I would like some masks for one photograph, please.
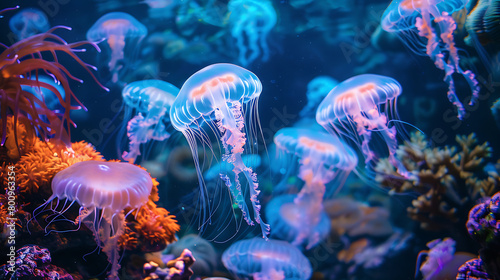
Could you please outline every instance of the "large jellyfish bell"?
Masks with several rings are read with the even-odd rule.
[[[132,16],[126,13],[120,12],[112,12],[105,15],[98,19],[87,32],[87,40],[98,43],[99,43],[105,40],[111,51],[108,66],[112,76],[111,80],[114,83],[118,82],[120,69],[129,62],[121,63],[125,58],[125,51],[126,43],[133,46],[128,46],[128,48],[135,49],[136,47],[147,34],[147,28]],[[134,52],[132,50],[127,57],[132,56]]]
[[[464,8],[467,4],[469,0],[393,0],[382,16],[381,27],[388,32],[396,32],[402,35],[403,42],[414,52],[419,55],[424,54],[431,58],[436,67],[444,71],[445,73],[444,81],[448,84],[448,90],[447,94],[449,101],[458,109],[458,118],[462,119],[465,114],[465,109],[462,103],[457,96],[455,90],[455,83],[452,75],[456,73],[461,75],[467,82],[471,90],[472,94],[469,104],[473,105],[478,98],[479,88],[475,75],[471,70],[464,70],[460,67],[458,51],[454,41],[454,32],[456,28],[456,23],[451,14]]]
[[[316,113],[316,121],[330,132],[339,135],[349,142],[353,142],[358,146],[365,158],[365,163],[370,171],[378,158],[384,155],[382,151],[375,149],[381,146],[386,146],[389,154],[389,161],[403,173],[406,171],[401,163],[396,159],[397,139],[398,129],[400,134],[405,135],[405,130],[401,131],[397,125],[390,126],[390,120],[399,120],[395,106],[396,100],[402,91],[402,87],[395,79],[385,76],[370,74],[356,76],[342,82],[331,91],[320,104]],[[372,132],[379,133],[381,137],[372,139]]]
[[[241,210],[245,221],[250,225],[254,225],[244,198],[245,191],[243,190],[238,175],[243,174],[249,184],[248,188],[254,216],[254,221],[260,224],[263,236],[267,237],[270,227],[261,220],[257,175],[250,167],[246,166],[242,158],[243,153],[248,153],[251,148],[247,143],[247,139],[251,143],[256,140],[256,120],[251,118],[255,116],[256,102],[262,91],[262,84],[255,74],[241,67],[231,64],[215,64],[204,68],[194,74],[185,82],[180,91],[170,110],[171,124],[187,138],[192,151],[201,187],[202,196],[205,200],[203,180],[197,156],[197,139],[202,143],[208,142],[209,137],[202,127],[202,123],[207,123],[220,141],[223,148],[222,160],[232,165],[233,169],[227,174],[221,176]],[[248,113],[249,124],[245,123]]]

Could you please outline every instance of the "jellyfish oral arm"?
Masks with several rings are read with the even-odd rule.
[[[223,160],[233,165],[234,167],[233,171],[235,175],[235,188],[228,184],[229,180],[224,180],[229,188],[239,206],[242,211],[246,221],[251,225],[254,224],[250,221],[249,213],[244,213],[247,208],[245,204],[243,196],[234,194],[241,194],[241,184],[239,181],[239,173],[243,173],[247,180],[250,187],[250,199],[253,207],[254,215],[254,219],[261,227],[263,236],[265,239],[270,232],[270,227],[261,220],[260,213],[261,206],[257,196],[259,195],[257,176],[252,169],[246,166],[242,159],[242,155],[246,141],[244,130],[244,119],[242,113],[241,104],[238,100],[228,104],[231,106],[229,107],[224,104],[218,107],[215,112],[216,118],[216,124],[221,134],[221,139],[225,152],[223,156]]]
[[[454,83],[452,76],[453,73],[461,74],[466,80],[472,92],[472,96],[469,104],[473,105],[478,98],[479,90],[478,83],[473,72],[469,70],[464,71],[460,68],[458,52],[455,46],[453,35],[456,28],[456,24],[453,18],[445,12],[440,15],[434,15],[434,21],[439,24],[440,38],[448,52],[448,63],[445,59],[445,55],[439,45],[440,44],[438,36],[431,23],[431,15],[427,12],[422,12],[422,17],[417,17],[415,25],[419,31],[419,36],[424,37],[428,40],[426,53],[432,60],[437,68],[445,71],[445,76],[443,80],[448,84],[448,90],[447,94],[449,101],[458,109],[458,118],[461,119],[465,116],[465,109],[463,105],[456,95]]]
[[[122,35],[119,36],[115,35],[110,35],[107,41],[112,51],[111,58],[108,65],[109,66],[109,70],[113,73],[112,80],[115,84],[118,80],[118,70],[120,70],[117,66],[117,62],[124,59],[124,57],[125,37]]]

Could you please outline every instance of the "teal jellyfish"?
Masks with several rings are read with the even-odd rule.
[[[63,109],[60,102],[57,94],[53,92],[50,88],[54,88],[61,96],[61,100],[65,100],[65,91],[60,82],[51,77],[43,75],[33,76],[32,75],[31,79],[40,85],[36,86],[21,85],[21,89],[26,91],[32,93],[36,98],[40,100],[46,105],[48,109],[52,110]],[[36,107],[40,107],[40,104],[36,103],[35,104]],[[47,87],[43,86],[49,86]]]
[[[390,32],[397,32],[403,36],[403,42],[413,51],[419,55],[425,54],[430,57],[436,67],[444,71],[445,73],[444,81],[448,84],[448,90],[447,94],[449,101],[458,109],[458,118],[462,119],[465,114],[465,109],[462,103],[456,95],[454,81],[452,76],[454,73],[459,74],[465,78],[471,90],[472,94],[469,104],[473,105],[477,100],[479,92],[479,87],[474,73],[470,70],[464,71],[459,64],[459,59],[458,50],[455,44],[453,34],[456,28],[456,23],[450,15],[456,11],[463,9],[469,0],[393,0],[382,16],[382,20],[381,25],[384,30]]]
[[[311,264],[307,258],[295,247],[284,241],[274,240],[266,240],[259,238],[253,238],[239,241],[231,245],[222,255],[222,262],[227,269],[238,277],[246,279],[250,277],[254,279],[293,280],[305,280],[310,279],[312,272]]]
[[[228,2],[229,18],[229,26],[231,30],[231,34],[236,40],[236,44],[239,51],[239,63],[245,67],[261,56],[262,61],[266,61],[269,57],[269,49],[266,38],[277,22],[277,15],[270,0],[232,0]]]
[[[45,13],[38,9],[34,8],[27,8],[21,10],[12,17],[9,22],[9,26],[12,32],[16,35],[18,40],[22,40],[27,38],[33,35],[45,32],[49,30],[50,26],[49,21]]]
[[[405,136],[405,131],[396,125],[389,128],[389,121],[398,121],[398,115],[395,109],[396,99],[402,93],[402,88],[398,81],[389,77],[371,74],[366,74],[353,77],[342,82],[331,91],[318,107],[316,115],[316,121],[331,133],[339,135],[347,141],[354,142],[359,148],[364,156],[368,171],[372,171],[373,164],[383,155],[383,151],[374,151],[373,147],[386,146],[390,162],[397,167],[401,174],[406,174],[404,166],[397,160],[395,156],[398,145],[397,140],[397,135]],[[382,137],[372,138],[372,132],[378,132]],[[384,143],[379,143],[380,139]]]
[[[323,99],[338,83],[338,81],[331,77],[327,76],[319,76],[316,77],[308,83],[306,97],[307,95],[307,103],[305,107],[300,111],[300,117],[310,117],[314,118],[317,108]]]
[[[244,220],[250,225],[254,225],[244,198],[246,191],[242,190],[239,175],[243,174],[249,185],[250,200],[253,207],[254,221],[260,224],[264,238],[269,234],[269,226],[262,221],[260,215],[261,206],[258,199],[259,192],[257,174],[243,162],[242,155],[252,151],[253,144],[257,139],[256,134],[258,122],[256,118],[256,104],[262,90],[262,84],[256,75],[241,67],[231,64],[213,64],[195,73],[185,82],[180,91],[170,110],[170,119],[174,128],[183,133],[187,140],[192,151],[199,179],[202,199],[206,199],[205,189],[198,159],[197,139],[204,145],[210,141],[210,136],[202,127],[204,123],[208,125],[210,129],[221,142],[223,150],[222,160],[232,165],[232,170],[221,176],[242,212]],[[207,214],[203,212],[202,219],[207,220]],[[203,206],[207,206],[207,202],[203,200]],[[245,123],[248,118],[249,124]],[[210,212],[210,207],[206,208]]]
[[[133,163],[140,154],[140,145],[146,143],[151,140],[162,141],[170,137],[166,126],[169,122],[169,110],[173,103],[179,91],[177,87],[167,82],[159,80],[144,80],[130,83],[122,90],[122,94],[125,105],[125,114],[124,119],[129,120],[126,128],[129,141],[129,151],[122,154],[123,159]],[[133,112],[138,114],[131,118]]]
[[[115,83],[119,80],[118,74],[119,72],[124,66],[120,64],[125,58],[125,49],[127,40],[131,40],[127,43],[129,48],[134,49],[147,34],[147,28],[132,16],[126,13],[120,12],[113,12],[105,15],[98,19],[91,28],[87,31],[87,40],[98,43],[104,42],[105,40],[111,51],[110,58],[108,66],[112,76],[112,82]]]
[[[303,215],[295,218],[301,218],[300,223],[302,227],[292,243],[299,245],[306,242],[309,249],[321,241],[318,232],[313,232],[320,221],[323,208],[322,202],[325,195],[330,196],[342,187],[351,171],[356,168],[358,161],[356,153],[338,138],[329,134],[307,129],[295,128],[285,128],[278,131],[274,137],[274,142],[279,149],[299,158],[299,172],[298,177],[306,183],[294,201],[296,207],[308,211]],[[327,190],[327,184],[331,187]]]

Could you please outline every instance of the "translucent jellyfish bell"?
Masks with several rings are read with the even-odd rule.
[[[320,76],[316,77],[308,83],[306,97],[307,95],[307,105],[301,110],[300,114],[302,117],[306,117],[310,116],[314,118],[316,111],[317,107],[323,99],[338,83],[338,81],[331,77],[327,76]]]
[[[458,51],[454,41],[454,34],[456,27],[456,22],[450,15],[455,12],[464,8],[467,4],[469,0],[393,0],[382,16],[381,27],[388,32],[396,32],[401,35],[403,42],[414,52],[419,55],[426,55],[431,58],[437,68],[443,70],[445,73],[444,81],[448,84],[448,90],[447,94],[449,101],[458,109],[458,118],[462,119],[465,113],[465,109],[462,103],[456,95],[454,80],[452,76],[455,73],[460,74],[468,83],[472,93],[469,104],[472,105],[476,102],[479,92],[479,87],[474,73],[470,70],[465,71],[460,67]]]
[[[316,226],[320,223],[321,215],[323,208],[322,201],[325,196],[330,196],[342,187],[351,171],[355,169],[358,162],[356,153],[338,138],[329,134],[307,129],[295,128],[285,128],[278,131],[274,138],[274,142],[278,148],[299,158],[299,172],[298,177],[306,183],[294,201],[296,208],[300,208],[308,211],[302,216],[297,216],[302,226],[299,231],[292,244],[299,245],[306,242],[309,249],[320,241],[320,237],[317,232],[313,232]]]
[[[253,144],[257,139],[256,132],[258,123],[255,112],[257,100],[262,90],[262,84],[255,74],[241,67],[230,64],[215,64],[204,68],[194,74],[185,82],[180,91],[170,110],[170,117],[172,124],[178,131],[182,132],[187,139],[192,151],[200,183],[201,197],[206,200],[205,188],[197,156],[197,140],[204,145],[210,141],[210,137],[202,127],[202,122],[207,124],[215,137],[219,138],[222,146],[222,160],[234,166],[231,170],[221,177],[241,210],[245,221],[250,225],[254,225],[247,207],[244,196],[246,191],[242,191],[239,175],[243,174],[247,182],[251,203],[253,207],[254,221],[260,224],[263,236],[266,237],[269,232],[269,226],[262,221],[260,215],[260,204],[258,198],[258,182],[256,173],[243,162],[242,155],[253,150]],[[203,212],[202,219],[207,220],[207,213]],[[203,206],[207,206],[207,202],[203,200]]]
[[[166,124],[169,124],[169,111],[179,91],[177,87],[167,82],[159,80],[143,80],[130,83],[122,89],[122,94],[125,106],[124,120],[129,120],[126,127],[127,133],[129,140],[129,151],[122,154],[123,159],[133,163],[140,154],[140,145],[146,143],[151,140],[162,141],[169,138],[170,134],[167,130]],[[132,117],[134,112],[138,114]]]
[[[18,40],[22,40],[27,38],[33,35],[45,32],[49,30],[50,26],[49,21],[45,13],[38,9],[34,8],[27,8],[21,10],[12,17],[9,22],[9,26],[12,32],[17,36]]]
[[[99,43],[105,40],[111,51],[110,58],[108,65],[109,69],[112,75],[112,80],[115,84],[119,79],[118,74],[123,65],[118,65],[119,62],[125,59],[125,52],[126,44],[129,44],[128,48],[134,49],[148,33],[147,28],[132,16],[126,13],[120,12],[112,12],[105,15],[98,19],[91,28],[87,31],[87,40]],[[133,52],[133,51],[127,56],[132,56]]]
[[[231,29],[231,34],[236,40],[236,44],[239,51],[239,63],[244,66],[251,64],[255,60],[260,57],[265,62],[269,57],[269,48],[267,42],[267,37],[277,22],[277,15],[271,2],[267,0],[232,0],[228,2],[229,18],[229,25]]]
[[[231,245],[222,255],[222,262],[226,268],[238,277],[245,279],[252,277],[252,279],[295,280],[305,280],[310,279],[312,272],[311,264],[307,258],[295,247],[284,241],[274,240],[266,240],[259,238],[253,238],[239,241]]]
[[[116,162],[83,161],[74,164],[56,174],[52,181],[52,196],[42,205],[35,210],[34,217],[39,209],[50,207],[52,211],[57,212],[49,223],[55,222],[57,218],[62,217],[67,210],[75,203],[80,205],[79,215],[76,222],[79,226],[82,222],[93,232],[97,244],[106,254],[112,266],[107,279],[118,279],[119,262],[118,239],[124,233],[125,216],[122,211],[127,208],[137,209],[148,202],[152,188],[153,182],[148,172],[130,163]]]
[[[342,82],[331,91],[320,104],[317,110],[316,117],[317,122],[330,132],[341,136],[348,141],[353,142],[358,146],[365,158],[365,162],[370,172],[373,163],[380,157],[383,156],[383,152],[372,148],[380,146],[378,142],[382,140],[388,151],[390,162],[404,173],[404,168],[395,157],[397,146],[397,142],[398,126],[388,127],[390,119],[398,120],[398,115],[395,109],[396,100],[402,91],[402,87],[395,79],[385,76],[370,74],[365,74],[353,77]],[[372,132],[378,132],[382,137],[372,141]],[[405,131],[399,130],[400,134]]]

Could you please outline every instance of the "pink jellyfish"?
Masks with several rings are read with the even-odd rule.
[[[294,222],[301,225],[293,242],[294,245],[299,245],[303,243],[307,240],[307,248],[311,248],[320,241],[320,231],[316,230],[321,218],[323,210],[322,202],[325,195],[330,196],[337,190],[341,188],[351,171],[356,168],[358,161],[356,153],[338,138],[326,133],[318,132],[313,130],[296,128],[285,128],[278,131],[274,138],[274,142],[278,148],[287,152],[299,158],[300,164],[298,177],[303,180],[305,184],[294,201],[296,206],[289,207],[290,211],[283,218],[287,216],[294,216]],[[305,212],[300,215],[292,215],[292,208],[297,208],[304,209]],[[326,184],[329,183],[332,188],[327,192]]]
[[[91,28],[87,31],[87,40],[93,42],[99,43],[105,40],[111,50],[111,56],[108,64],[112,77],[112,82],[116,83],[118,80],[118,73],[123,65],[118,65],[118,63],[125,59],[124,51],[127,39],[130,40],[135,40],[135,42],[129,42],[134,46],[129,46],[129,48],[135,48],[138,43],[147,35],[147,28],[132,16],[126,13],[120,12],[113,12],[105,15],[98,19]]]
[[[354,143],[358,146],[365,157],[365,164],[369,167],[374,163],[376,158],[381,156],[372,149],[373,146],[378,146],[378,138],[372,141],[372,132],[376,132],[380,133],[389,153],[389,159],[392,164],[398,168],[400,172],[405,173],[403,165],[399,163],[395,156],[397,148],[397,137],[398,132],[395,126],[389,128],[389,118],[397,117],[397,112],[394,108],[397,97],[402,93],[402,87],[396,80],[385,76],[370,74],[366,74],[353,77],[344,81],[331,90],[319,106],[316,113],[316,121],[331,133],[335,133]]]
[[[452,75],[455,73],[462,75],[470,86],[472,93],[470,105],[474,104],[478,97],[479,91],[479,86],[474,74],[471,70],[464,71],[459,64],[458,50],[455,45],[453,34],[456,28],[456,23],[450,15],[456,11],[462,10],[469,0],[393,0],[382,16],[381,27],[388,32],[397,32],[406,37],[403,42],[419,55],[425,51],[425,54],[431,58],[437,68],[444,70],[445,74],[444,80],[448,85],[448,98],[456,107],[458,111],[458,118],[462,119],[465,113],[465,110],[463,105],[456,95],[454,81]]]
[[[54,222],[56,218],[62,216],[76,201],[80,206],[79,215],[76,221],[79,224],[84,223],[93,233],[97,244],[106,254],[112,266],[107,279],[118,279],[119,262],[118,243],[118,238],[123,234],[125,222],[125,216],[147,203],[154,183],[148,172],[132,164],[119,162],[82,161],[74,164],[56,174],[52,182],[52,196],[42,205],[35,210],[44,209],[48,206],[55,212],[55,216],[50,223]],[[125,215],[122,211],[127,208],[133,209]],[[58,205],[64,200],[63,206]]]
[[[188,141],[193,154],[202,193],[201,198],[205,199],[205,188],[198,158],[197,138],[203,144],[209,143],[210,137],[202,127],[203,123],[207,124],[222,144],[223,150],[222,160],[231,165],[233,169],[227,172],[221,173],[220,177],[225,183],[242,212],[244,220],[250,225],[254,225],[245,201],[245,195],[246,191],[242,190],[239,175],[243,174],[249,185],[250,200],[253,207],[254,221],[260,224],[264,239],[269,233],[269,226],[263,222],[260,216],[260,204],[258,198],[259,193],[257,175],[250,167],[246,166],[242,158],[246,148],[247,152],[252,150],[252,146],[247,144],[247,137],[252,145],[257,138],[256,134],[258,121],[255,117],[256,103],[262,91],[262,84],[256,75],[241,67],[231,64],[215,64],[204,68],[194,74],[185,82],[170,109],[170,119],[174,128],[183,133]],[[247,127],[245,121],[247,113],[251,124]],[[229,172],[235,175],[230,177]],[[207,205],[205,200],[202,205]]]

